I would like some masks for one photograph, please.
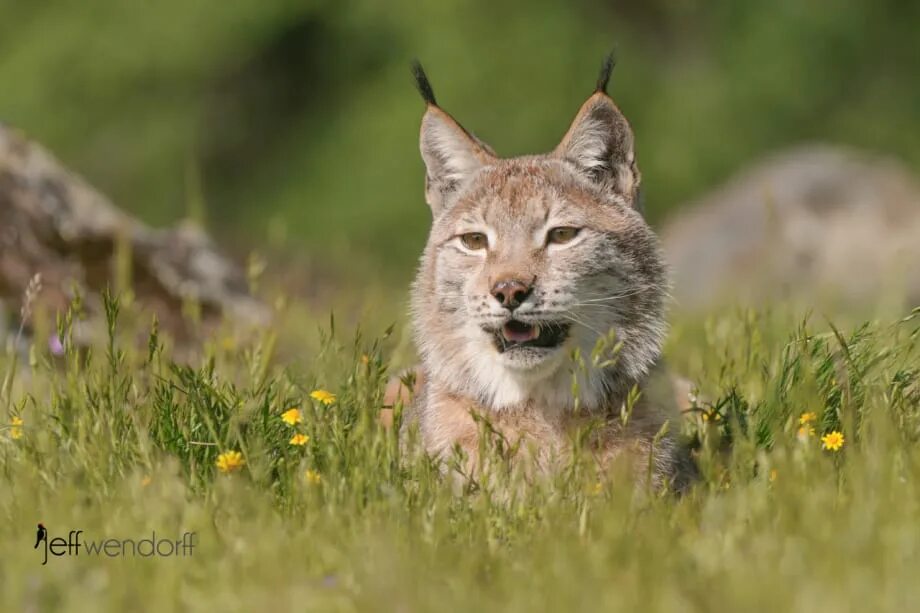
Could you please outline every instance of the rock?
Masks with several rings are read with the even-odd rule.
[[[715,191],[683,207],[666,223],[660,235],[674,279],[674,295],[679,308],[696,309],[721,301],[746,302],[780,298],[811,304],[871,305],[894,298],[902,306],[920,305],[920,183],[900,162],[844,148],[817,145],[801,147],[773,155],[735,177]]]
[[[198,302],[205,322],[224,314],[258,326],[267,323],[270,311],[249,293],[244,273],[217,250],[205,232],[188,224],[170,229],[154,229],[123,212],[81,178],[65,169],[49,152],[11,128],[0,123],[0,301],[7,302],[7,313],[17,313],[24,291],[35,274],[40,272],[43,285],[42,300],[57,310],[67,307],[73,282],[87,295],[87,307],[98,312],[98,291],[113,285],[118,262],[130,271],[131,286],[136,300],[157,313],[164,327],[179,336],[189,331],[181,314],[183,303]]]

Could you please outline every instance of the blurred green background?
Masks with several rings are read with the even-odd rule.
[[[238,256],[267,245],[298,267],[384,283],[408,281],[430,218],[422,194],[423,168],[417,152],[417,127],[424,107],[413,87],[407,64],[414,56],[423,60],[441,105],[505,156],[551,149],[592,87],[602,55],[616,45],[619,61],[610,91],[634,124],[649,216],[653,223],[762,154],[789,144],[819,139],[894,154],[920,169],[920,88],[917,35],[920,30],[920,3],[913,0],[631,0],[623,2],[530,0],[344,1],[189,0],[55,1],[2,0],[0,11],[0,120],[16,125],[49,147],[123,207],[158,226],[195,216]]]

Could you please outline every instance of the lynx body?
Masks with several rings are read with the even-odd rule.
[[[665,333],[666,271],[656,239],[637,207],[640,178],[633,149],[633,134],[627,121],[605,90],[613,62],[607,59],[595,91],[583,105],[558,147],[548,154],[502,159],[438,106],[424,72],[417,66],[416,77],[427,106],[421,125],[420,149],[426,168],[426,199],[434,215],[431,230],[412,291],[412,316],[415,341],[420,352],[419,387],[407,416],[417,423],[423,444],[431,454],[445,455],[460,447],[474,472],[478,464],[484,424],[537,466],[546,468],[569,456],[577,430],[590,426],[589,451],[605,467],[617,458],[625,459],[640,478],[650,475],[654,483],[683,489],[694,469],[676,439],[677,417],[671,397],[651,390]],[[641,392],[627,420],[621,414],[632,389]],[[594,359],[590,356],[599,343],[611,351]],[[571,358],[577,352],[582,356],[581,365]]]

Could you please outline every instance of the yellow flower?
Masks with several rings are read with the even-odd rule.
[[[309,469],[305,471],[305,479],[309,484],[314,485],[319,485],[322,481],[322,476],[317,472]]]
[[[216,462],[216,465],[219,470],[224,473],[228,473],[240,470],[245,463],[242,455],[239,451],[229,451],[219,455]]]
[[[13,439],[18,439],[22,437],[22,427],[24,423],[22,419],[18,416],[14,416],[11,420],[10,437]]]
[[[805,440],[815,435],[815,427],[804,425],[798,428],[797,435],[800,440]]]
[[[599,481],[592,485],[589,489],[589,494],[596,496],[600,495],[603,491],[603,483]]]
[[[804,426],[815,421],[816,421],[817,417],[816,413],[812,412],[806,412],[801,414],[799,418],[799,425]]]
[[[369,356],[366,354],[362,354],[360,358],[361,363],[365,365],[369,364],[369,360],[370,360]]]
[[[833,431],[822,436],[821,439],[824,449],[836,452],[843,447],[845,440],[844,435],[838,431]]]
[[[330,405],[335,402],[336,398],[335,394],[334,394],[322,389],[318,389],[311,392],[310,397],[315,400],[325,405]]]
[[[771,483],[776,481],[778,475],[778,471],[775,469],[771,469],[769,475],[769,480]]]
[[[152,478],[148,475],[146,476],[145,476],[141,479],[141,483],[142,487],[146,487],[149,486],[152,481]]]
[[[297,408],[292,408],[285,412],[281,414],[281,418],[284,422],[291,426],[295,425],[302,422],[303,420],[301,411]]]
[[[290,439],[289,444],[297,446],[302,446],[306,444],[310,440],[308,436],[303,434],[297,433]]]

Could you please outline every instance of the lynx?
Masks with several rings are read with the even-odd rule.
[[[483,423],[541,471],[570,456],[576,431],[593,423],[588,448],[602,468],[624,459],[639,481],[683,490],[693,477],[693,465],[677,439],[678,415],[669,402],[654,398],[654,380],[665,335],[666,270],[655,236],[638,209],[640,180],[631,126],[606,92],[613,65],[609,56],[603,65],[595,91],[581,107],[559,145],[551,153],[503,159],[437,105],[428,77],[417,63],[413,70],[426,107],[420,130],[420,150],[426,169],[425,195],[434,219],[412,290],[411,311],[414,336],[420,355],[417,389],[407,412],[407,423],[416,423],[422,444],[431,455],[445,457],[460,449],[471,471],[477,470]],[[602,358],[595,350],[599,345],[608,349]]]

